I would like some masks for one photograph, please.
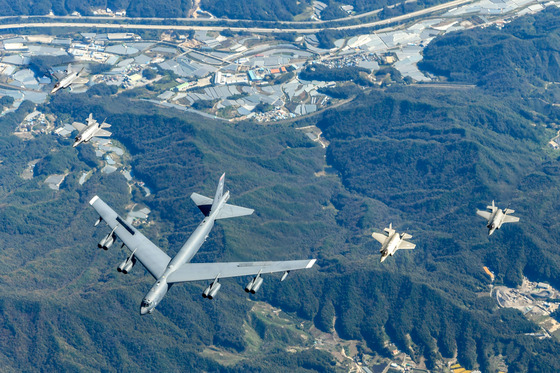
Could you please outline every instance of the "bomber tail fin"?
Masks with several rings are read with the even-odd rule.
[[[225,173],[220,177],[219,182],[216,191],[211,208],[212,210],[216,208],[221,199],[223,195],[224,184],[225,180]]]
[[[196,193],[192,193],[191,198],[205,216],[209,216],[212,211],[217,208],[224,195],[223,188],[224,190],[225,172],[221,177],[216,191],[214,199]],[[221,219],[230,218],[248,215],[250,215],[255,211],[252,209],[246,208],[225,203],[221,207],[215,219]]]

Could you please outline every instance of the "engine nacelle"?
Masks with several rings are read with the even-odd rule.
[[[98,243],[98,247],[103,249],[106,250],[111,247],[114,242],[116,237],[115,236],[113,232],[111,232],[106,236]]]
[[[122,273],[126,274],[130,272],[130,271],[133,267],[136,261],[134,258],[132,260],[128,261],[124,267],[123,266]]]
[[[117,267],[117,271],[122,273],[125,274],[129,273],[131,269],[132,269],[136,262],[136,258],[134,257],[129,257],[124,261]]]
[[[115,235],[110,235],[105,242],[103,249],[106,250],[110,248],[113,244],[115,241]]]
[[[263,281],[262,276],[261,278],[259,274],[258,276],[253,278],[245,288],[245,290],[247,293],[251,292],[249,293],[255,294],[256,290],[257,292],[261,286]]]
[[[213,285],[211,290],[210,291],[208,295],[208,299],[213,299],[216,295],[220,289],[221,288],[221,284],[218,282]]]
[[[202,294],[203,298],[213,299],[217,293],[220,289],[221,288],[221,284],[219,282],[215,281],[216,282],[213,282],[206,288]]]
[[[261,277],[259,277],[254,280],[254,283],[250,291],[252,293],[250,294],[255,294],[260,288],[263,282],[263,278]]]

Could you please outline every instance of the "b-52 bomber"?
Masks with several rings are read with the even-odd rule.
[[[380,249],[381,257],[380,262],[382,262],[389,256],[393,256],[396,251],[400,249],[414,249],[416,245],[405,240],[413,237],[409,234],[405,233],[400,234],[395,231],[392,227],[392,222],[389,227],[383,230],[388,234],[386,235],[377,232],[372,233],[372,237],[382,244],[382,248]]]
[[[106,122],[98,123],[97,120],[93,119],[91,112],[89,116],[86,120],[86,124],[75,122],[71,124],[75,129],[79,131],[78,135],[75,137],[75,141],[73,147],[77,146],[82,142],[86,143],[90,141],[93,137],[109,137],[112,133],[104,129],[112,126]]]
[[[252,214],[254,210],[226,203],[230,196],[229,191],[223,192],[225,173],[220,178],[214,199],[193,193],[191,197],[205,217],[173,259],[172,259],[130,224],[126,222],[104,202],[96,195],[89,201],[100,216],[95,225],[104,220],[112,230],[99,242],[98,247],[107,250],[115,242],[117,235],[132,253],[118,267],[118,271],[126,274],[130,271],[136,262],[140,261],[156,281],[141,302],[140,315],[150,314],[161,301],[173,284],[193,281],[208,280],[212,281],[202,293],[203,298],[213,299],[220,289],[221,285],[219,281],[223,278],[242,276],[254,276],[245,288],[246,292],[254,293],[259,290],[263,282],[262,275],[277,272],[283,272],[281,282],[285,279],[289,272],[293,270],[311,268],[317,259],[306,260],[249,262],[203,263],[189,263],[207,238],[216,220],[221,219],[243,216]]]
[[[59,80],[51,91],[51,94],[55,94],[58,90],[67,88],[76,81],[80,73],[83,71],[83,67],[80,71],[73,71],[70,63],[65,71],[64,69],[65,76],[60,75],[59,77],[57,73],[51,73]]]
[[[487,228],[489,229],[488,236],[492,235],[496,229],[500,229],[503,223],[511,223],[518,222],[521,218],[509,215],[516,211],[508,208],[502,210],[495,206],[494,199],[491,205],[487,206],[488,211],[477,210],[477,215],[481,216],[487,220]]]

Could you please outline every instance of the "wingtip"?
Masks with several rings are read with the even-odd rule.
[[[313,267],[313,266],[315,263],[317,259],[314,259],[310,260],[306,267],[306,269],[308,269],[312,267]]]
[[[96,195],[90,200],[89,204],[92,205],[100,198]]]

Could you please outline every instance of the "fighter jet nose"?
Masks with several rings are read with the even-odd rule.
[[[140,313],[141,315],[145,315],[149,313],[149,312],[148,308],[144,307],[141,307],[140,309]]]

